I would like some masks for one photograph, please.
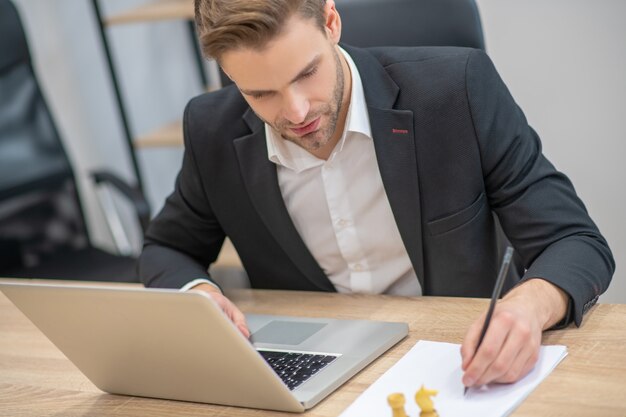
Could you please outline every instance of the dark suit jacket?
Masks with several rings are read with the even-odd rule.
[[[570,294],[570,312],[577,323],[608,285],[615,267],[611,252],[566,176],[557,171],[541,153],[541,142],[510,95],[488,57],[482,51],[460,48],[380,48],[368,50],[345,47],[358,67],[363,83],[380,173],[398,228],[425,295],[489,297],[497,274],[502,244],[498,236],[499,223],[516,250],[521,278],[543,277]],[[276,166],[268,160],[263,126],[234,86],[192,99],[184,114],[185,154],[175,190],[147,231],[144,250],[140,260],[140,276],[147,286],[178,288],[194,278],[208,277],[207,266],[214,261],[227,235],[238,251],[253,288],[335,291],[333,286],[298,235],[283,202],[277,180]]]

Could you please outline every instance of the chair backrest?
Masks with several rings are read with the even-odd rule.
[[[82,212],[77,197],[73,172],[54,123],[41,91],[33,69],[26,37],[17,10],[9,0],[0,0],[0,247],[4,252],[0,263],[9,264],[23,261],[25,257],[35,258],[37,252],[44,247],[49,250],[58,245],[85,245],[88,240]],[[24,254],[29,242],[33,242],[28,254]]]
[[[0,0],[0,201],[36,189],[48,188],[50,184],[59,184],[73,177],[72,171],[55,126],[40,90],[33,70],[27,43],[20,19],[15,8],[9,0]]]
[[[342,42],[350,45],[362,47],[387,46],[458,46],[485,49],[484,39],[480,17],[475,0],[337,0],[336,5],[342,20]]]

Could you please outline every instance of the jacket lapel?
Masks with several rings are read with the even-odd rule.
[[[416,140],[414,132],[413,112],[409,110],[397,110],[393,109],[400,89],[390,77],[376,58],[365,50],[343,46],[350,55],[358,68],[363,84],[378,164],[386,193],[402,239],[422,287],[423,294],[427,293],[424,277],[421,212],[416,147]]]
[[[251,129],[252,134],[235,139],[234,143],[241,173],[245,186],[253,204],[265,225],[281,247],[305,277],[319,288],[328,291],[335,291],[333,286],[309,251],[296,229],[286,208],[278,183],[276,168],[275,164],[268,160],[265,135],[263,122],[249,109],[244,115],[244,119]]]

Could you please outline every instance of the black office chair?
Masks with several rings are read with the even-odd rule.
[[[486,50],[480,16],[475,0],[336,0],[336,6],[342,20],[342,30],[341,43],[359,47],[396,46],[457,46]],[[233,82],[220,69],[220,80],[223,87]]]
[[[91,246],[78,196],[74,174],[55,125],[39,87],[33,68],[26,38],[17,10],[9,0],[0,0],[0,277],[39,278],[80,280],[137,282],[134,257],[114,255]],[[93,183],[104,187],[111,186],[130,199],[136,210],[141,227],[145,228],[149,220],[149,207],[141,193],[110,173],[99,172],[92,174]]]
[[[341,42],[355,46],[364,47],[387,46],[458,46],[485,49],[482,27],[479,14],[475,0],[336,0],[336,6],[342,20],[342,33]]]

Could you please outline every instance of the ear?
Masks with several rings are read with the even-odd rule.
[[[328,37],[334,44],[338,44],[341,36],[341,20],[338,12],[336,8],[334,0],[326,0],[324,8],[324,12],[326,20],[325,25],[325,29]]]

